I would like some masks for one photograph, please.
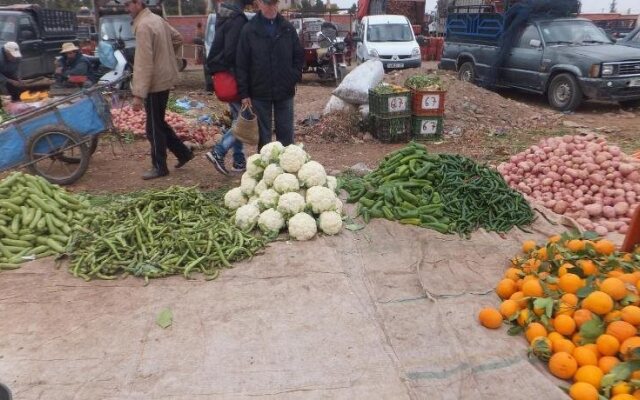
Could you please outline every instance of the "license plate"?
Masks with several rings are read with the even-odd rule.
[[[390,63],[386,65],[388,66],[386,67],[391,68],[404,68],[404,64],[402,63]]]
[[[640,87],[640,79],[632,79],[629,84],[630,87]]]

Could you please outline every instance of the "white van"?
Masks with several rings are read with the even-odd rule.
[[[373,59],[381,59],[385,69],[395,69],[421,67],[421,52],[409,20],[404,15],[375,15],[362,18],[359,25],[354,39],[357,43],[356,58],[358,63]]]

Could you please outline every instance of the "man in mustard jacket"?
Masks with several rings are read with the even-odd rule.
[[[125,3],[133,20],[133,29],[136,40],[136,48],[134,62],[132,88],[133,99],[132,106],[134,110],[140,110],[144,102],[146,113],[146,135],[151,144],[152,169],[144,174],[143,179],[153,179],[168,175],[169,171],[166,162],[167,148],[177,157],[178,161],[175,168],[180,168],[194,157],[192,153],[177,136],[174,130],[165,120],[165,114],[170,91],[178,80],[178,69],[176,61],[174,46],[179,46],[182,42],[182,36],[159,16],[155,15],[146,7],[145,0],[127,0]]]

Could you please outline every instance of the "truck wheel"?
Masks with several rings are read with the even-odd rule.
[[[475,71],[475,67],[473,63],[474,62],[464,62],[460,67],[458,71],[458,76],[461,81],[473,83],[474,82],[476,77]]]
[[[551,82],[548,89],[548,100],[550,105],[554,108],[560,111],[573,111],[579,107],[583,100],[583,93],[576,78],[572,74],[564,73],[554,77]]]
[[[624,108],[640,108],[640,99],[638,99],[634,100],[620,101],[620,105]]]

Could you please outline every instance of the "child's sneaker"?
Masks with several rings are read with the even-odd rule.
[[[234,162],[232,169],[233,172],[237,173],[241,173],[245,171],[246,171],[246,164],[244,163],[236,163]]]

